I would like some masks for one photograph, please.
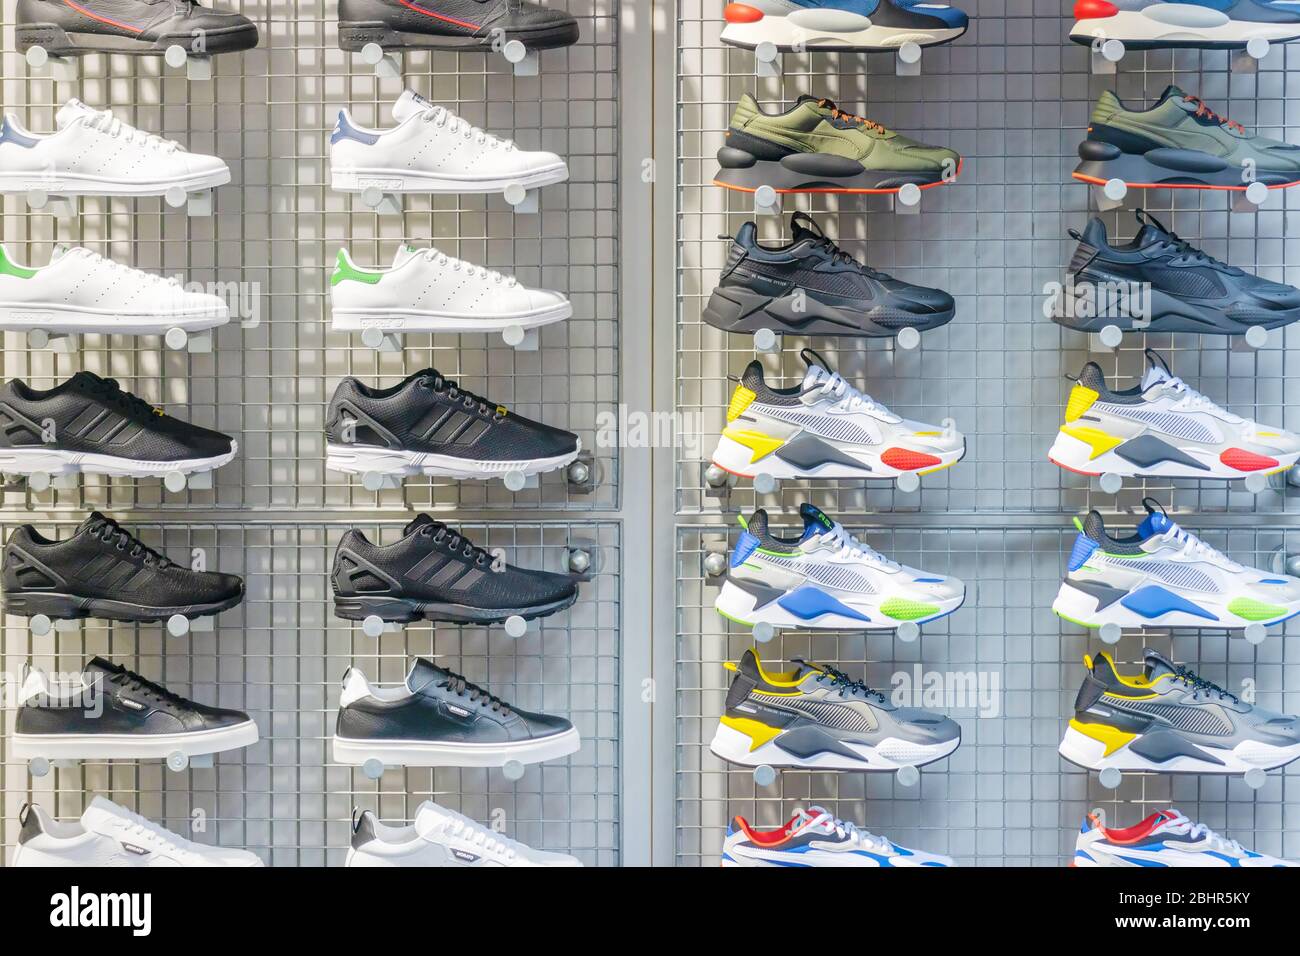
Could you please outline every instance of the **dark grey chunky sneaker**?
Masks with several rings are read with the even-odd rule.
[[[498,48],[510,40],[518,40],[528,49],[545,49],[569,46],[579,41],[578,22],[567,13],[524,0],[339,0],[339,46],[346,51],[361,50],[367,43],[376,43],[386,49],[426,48],[452,49],[475,48]]]
[[[19,50],[24,52],[33,46],[41,46],[52,56],[73,56],[91,52],[105,52],[144,55],[163,55],[170,46],[179,45],[191,54],[204,56],[241,51],[257,46],[260,35],[254,22],[234,11],[204,7],[190,0],[71,0],[17,0],[15,34]]]

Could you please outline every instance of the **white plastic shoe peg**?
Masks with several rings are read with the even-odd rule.
[[[752,772],[753,779],[756,785],[762,787],[766,787],[771,785],[775,782],[777,775],[777,771],[771,765],[763,764],[754,768]]]
[[[767,328],[761,328],[754,333],[754,348],[757,353],[773,353],[779,351],[779,338],[777,334],[774,330]]]
[[[768,622],[756,622],[752,628],[752,635],[755,642],[761,644],[769,642],[775,635],[775,628]]]
[[[362,622],[362,628],[363,632],[367,637],[374,638],[380,637],[386,631],[386,624],[380,616],[371,614],[367,616]]]
[[[1259,645],[1267,638],[1267,632],[1265,626],[1261,623],[1256,621],[1248,624],[1244,629],[1244,636],[1246,641],[1252,645]]]
[[[364,761],[362,765],[362,772],[369,780],[379,780],[383,775],[385,767],[381,760],[372,757]]]
[[[901,786],[910,788],[916,786],[920,778],[920,774],[917,767],[910,765],[905,765],[898,768],[895,773],[897,783]]]
[[[775,493],[778,487],[778,482],[770,473],[762,472],[755,475],[753,479],[753,487],[756,494],[767,495]]]
[[[1126,50],[1123,42],[1117,39],[1108,39],[1096,38],[1091,47],[1091,73],[1102,75],[1112,75],[1116,73],[1118,64],[1125,54]]]
[[[516,214],[534,214],[538,212],[539,204],[538,200],[539,190],[527,188],[520,183],[509,183],[503,192],[504,199],[513,209]]]
[[[502,767],[503,776],[508,780],[514,782],[522,779],[525,772],[525,767],[523,763],[518,760],[512,759],[506,761]]]
[[[178,637],[186,635],[191,631],[191,620],[179,613],[173,615],[166,620],[166,629],[171,636]]]
[[[1107,622],[1098,629],[1098,636],[1103,643],[1112,646],[1118,643],[1122,636],[1122,630],[1119,625],[1112,622]]]
[[[39,637],[48,635],[53,629],[53,625],[51,620],[46,614],[37,614],[29,617],[29,628],[32,634]]]
[[[179,351],[183,350],[193,354],[211,354],[213,346],[213,334],[211,330],[189,333],[184,328],[174,327],[166,331],[164,338],[165,343],[172,351]]]
[[[362,476],[362,483],[364,488],[369,491],[376,492],[383,490],[392,490],[401,487],[402,481],[398,476],[372,471],[367,471]]]
[[[1255,213],[1268,200],[1270,191],[1266,184],[1258,181],[1250,182],[1245,190],[1235,190],[1230,193],[1231,199],[1231,208],[1233,212]]]
[[[898,491],[902,493],[909,494],[915,493],[920,488],[920,480],[918,476],[915,472],[904,472],[895,478],[895,484]]]
[[[1117,178],[1112,178],[1102,185],[1092,185],[1091,189],[1097,206],[1100,211],[1109,211],[1122,207],[1124,200],[1128,194],[1128,184],[1122,180]]]
[[[385,215],[401,215],[403,211],[402,201],[398,195],[385,193],[376,186],[367,186],[358,194],[363,204],[378,214]]]
[[[192,54],[179,44],[172,44],[164,51],[164,58],[168,66],[174,69],[185,68],[187,79],[191,81],[207,81],[212,79],[212,68],[211,57]]]
[[[209,217],[213,215],[214,201],[214,190],[206,189],[187,192],[179,187],[173,186],[168,189],[164,196],[164,200],[171,207],[175,209],[185,205],[187,217]]]
[[[1119,493],[1123,486],[1123,477],[1118,474],[1110,472],[1105,472],[1099,478],[1098,484],[1104,493],[1113,495]]]
[[[754,74],[758,77],[779,77],[782,72],[782,60],[781,55],[776,46],[769,41],[763,41],[756,45],[754,52]]]
[[[1256,350],[1264,348],[1268,344],[1270,336],[1268,330],[1258,326],[1251,326],[1246,332],[1243,337],[1245,344],[1249,347]]]
[[[502,333],[502,337],[505,344],[519,351],[533,352],[539,350],[539,332],[536,328],[526,330],[518,325],[512,325],[505,328]]]
[[[893,206],[895,213],[905,215],[919,214],[920,210],[921,190],[915,183],[907,183],[900,187],[893,197]]]
[[[898,626],[896,630],[896,634],[899,640],[905,643],[910,643],[914,642],[919,638],[920,632],[919,625],[914,621],[902,621]]]
[[[381,78],[398,78],[401,74],[401,68],[395,56],[385,52],[379,44],[373,42],[365,44],[360,52],[362,60],[368,65],[372,66],[376,75]]]
[[[398,333],[388,332],[376,327],[371,326],[362,330],[361,339],[364,345],[381,352],[400,353],[403,349],[402,339]]]
[[[729,481],[729,474],[721,468],[714,464],[709,464],[706,468],[704,474],[704,479],[707,485],[713,488],[722,488],[728,485]]]
[[[528,623],[521,615],[511,615],[504,621],[503,626],[507,636],[517,639],[522,637],[527,633],[528,627]]]
[[[915,349],[920,345],[921,337],[918,330],[909,326],[901,329],[896,336],[896,344],[899,349],[910,351]]]
[[[52,769],[50,761],[46,758],[42,757],[33,757],[28,762],[28,769],[31,776],[36,777],[44,777],[48,775]]]
[[[28,486],[30,490],[38,494],[53,490],[73,490],[78,486],[79,478],[77,473],[54,474],[44,471],[35,471],[26,476]]]
[[[1245,49],[1236,51],[1233,55],[1230,67],[1231,72],[1245,73],[1257,72],[1260,60],[1267,56],[1271,48],[1270,42],[1266,39],[1261,37],[1255,37],[1248,40]]]
[[[174,751],[167,756],[165,761],[168,769],[174,772],[181,772],[188,768],[190,764],[190,760],[188,756],[182,752],[178,751]]]
[[[1112,790],[1118,789],[1122,782],[1123,776],[1121,771],[1114,767],[1108,767],[1100,771],[1099,776],[1099,781],[1103,787]]]
[[[1267,781],[1267,773],[1261,768],[1255,767],[1246,771],[1243,776],[1243,780],[1248,787],[1253,790],[1259,790],[1264,786]]]
[[[1112,352],[1119,348],[1123,339],[1123,332],[1117,325],[1109,324],[1102,328],[1100,332],[1090,334],[1089,342],[1090,352]]]
[[[74,197],[50,196],[45,190],[38,188],[28,189],[25,195],[28,206],[32,209],[61,219],[74,217],[77,211]]]
[[[42,329],[32,329],[27,334],[27,341],[30,348],[36,349],[49,348],[53,351],[68,354],[76,353],[80,346],[80,336],[75,333],[52,333]]]
[[[61,82],[76,82],[79,78],[79,62],[78,58],[51,56],[45,48],[38,45],[29,48],[25,55],[26,61],[30,69],[38,71],[48,67],[54,80]]]
[[[188,476],[183,472],[178,470],[169,472],[163,476],[163,482],[164,486],[169,492],[178,493],[186,489],[188,483]]]
[[[753,194],[754,210],[755,216],[766,215],[781,216],[781,195],[771,186],[765,184],[757,187]]]
[[[1248,474],[1243,481],[1244,488],[1249,492],[1256,494],[1267,489],[1269,486],[1267,476],[1259,473]]]
[[[899,47],[896,57],[896,76],[918,76],[921,72],[922,48],[913,41],[906,41]]]
[[[515,38],[506,42],[502,49],[503,56],[512,65],[515,76],[537,76],[539,72],[539,55],[537,51],[529,51],[522,42]]]

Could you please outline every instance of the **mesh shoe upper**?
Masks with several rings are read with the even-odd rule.
[[[40,447],[78,452],[91,452],[139,461],[176,461],[219,457],[231,453],[234,443],[229,436],[173,418],[123,390],[114,379],[105,379],[83,370],[56,387],[43,391],[34,389],[20,380],[10,380],[0,387],[0,447]]]
[[[473,461],[528,461],[562,456],[578,451],[578,436],[564,430],[532,421],[465,390],[433,369],[425,369],[388,388],[372,388],[351,377],[339,383],[330,404],[326,429],[332,443],[365,445],[446,455]]]

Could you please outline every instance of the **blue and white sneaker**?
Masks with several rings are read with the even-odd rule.
[[[1108,829],[1099,817],[1091,813],[1086,816],[1077,840],[1072,867],[1295,867],[1299,864],[1246,849],[1239,842],[1221,836],[1203,824],[1195,823],[1179,810],[1172,808],[1155,813],[1133,827]]]
[[[747,0],[728,3],[724,9],[726,25],[721,34],[722,41],[734,46],[752,49],[764,42],[770,42],[780,50],[827,50],[856,52],[893,51],[910,41],[924,47],[952,42],[967,31],[969,20],[963,11],[945,4],[926,0]]]
[[[721,866],[726,867],[830,867],[853,866],[876,867],[954,867],[954,861],[950,857],[904,848],[837,818],[824,808],[815,805],[807,810],[797,810],[789,822],[774,830],[755,830],[740,816],[735,816],[724,841]]]
[[[1143,502],[1148,514],[1130,537],[1116,538],[1107,534],[1101,514],[1093,510],[1081,523],[1068,561],[1067,572],[1051,608],[1058,616],[1091,629],[1113,622],[1122,628],[1169,627],[1242,629],[1255,622],[1270,626],[1300,613],[1300,579],[1284,574],[1260,571],[1240,564],[1210,546],[1169,519],[1158,503],[1147,497]]]
[[[911,568],[894,562],[851,535],[844,527],[807,502],[799,508],[805,526],[801,536],[781,539],[768,531],[768,514],[760,508],[751,516],[732,553],[727,578],[714,605],[722,616],[749,627],[761,622],[779,628],[842,629],[862,630],[893,629],[906,620],[921,624],[951,614],[965,601],[965,586],[960,580]]]
[[[1090,45],[1099,40],[1115,39],[1132,49],[1181,48],[1242,49],[1255,37],[1275,44],[1300,39],[1300,10],[1293,0],[1076,0],[1074,10],[1075,22],[1069,37],[1076,42]]]

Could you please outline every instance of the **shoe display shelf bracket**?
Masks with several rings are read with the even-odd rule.
[[[777,354],[782,350],[781,333],[773,329],[763,328],[756,331],[753,336],[754,351],[761,354]],[[918,347],[921,341],[919,331],[911,326],[900,329],[894,341],[897,348],[909,351]]]
[[[168,634],[175,637],[179,637],[194,633],[213,633],[215,629],[214,618],[210,616],[189,618],[181,614],[175,614],[166,620],[165,627]],[[51,620],[46,614],[36,614],[28,619],[29,630],[35,637],[42,637],[58,632],[69,632],[78,630],[78,622],[73,619],[65,619]]]
[[[916,184],[906,183],[890,196],[891,204],[894,212],[899,215],[919,215],[922,190]],[[763,184],[753,190],[753,209],[755,217],[770,215],[780,217],[782,213],[782,195],[769,185]]]
[[[1094,353],[1118,353],[1123,340],[1124,331],[1118,325],[1105,325],[1100,331],[1089,334],[1089,350]],[[1248,329],[1244,335],[1232,338],[1230,347],[1235,350],[1256,351],[1268,347],[1271,337],[1268,329],[1256,326]],[[1133,331],[1142,331],[1135,320]]]
[[[779,769],[766,764],[762,764],[753,768],[752,774],[755,785],[759,787],[768,787],[776,783],[779,775]],[[896,780],[899,785],[906,788],[913,788],[919,783],[920,773],[917,767],[909,765],[902,765],[893,771]]]
[[[1256,621],[1234,630],[1239,630],[1247,643],[1257,646],[1263,643],[1267,636],[1267,628],[1261,623]],[[1097,628],[1097,634],[1102,643],[1111,646],[1117,645],[1123,635],[1123,630],[1119,625],[1113,622],[1108,622]]]
[[[33,492],[39,494],[54,491],[67,491],[77,489],[80,485],[80,472],[53,473],[39,470],[25,473],[6,473],[5,478],[5,486],[12,487],[24,484]],[[177,493],[187,490],[213,490],[213,471],[194,472],[188,473],[177,470],[161,474],[162,483],[168,492]]]
[[[1119,789],[1125,778],[1125,773],[1117,768],[1107,767],[1098,772],[1098,780],[1102,787],[1113,791]],[[1268,777],[1267,772],[1261,768],[1252,768],[1240,776],[1243,781],[1251,790],[1259,791],[1266,784]],[[1139,777],[1149,775],[1144,773],[1136,773]]]
[[[775,44],[765,41],[758,44],[754,49],[754,72],[756,77],[780,77],[782,73],[782,54]],[[918,76],[921,72],[922,47],[912,41],[906,41],[895,52],[895,72],[897,76]]]
[[[179,751],[175,751],[163,758],[168,769],[178,773],[188,769],[212,769],[215,765],[213,754],[189,755]],[[31,776],[39,778],[47,776],[53,769],[76,769],[82,761],[75,759],[54,759],[38,756],[28,759],[28,769]],[[157,758],[121,758],[130,759],[134,762]]]
[[[389,769],[401,769],[416,766],[411,764],[397,765],[385,764],[382,758],[377,756],[373,756],[364,760],[360,765],[362,772],[368,779],[376,781],[382,778],[385,771]],[[504,762],[500,767],[502,774],[508,782],[516,782],[522,779],[525,773],[525,765],[517,760],[512,759]]]
[[[364,205],[378,214],[387,215],[399,215],[403,214],[402,194],[385,192],[376,186],[367,186],[357,194]],[[514,182],[507,185],[500,194],[516,214],[536,214],[539,210],[539,197],[540,187],[529,188],[518,182]]]
[[[386,331],[376,327],[372,327],[362,330],[361,339],[363,344],[379,352],[390,353],[401,353],[404,349],[403,335],[399,332]],[[502,330],[501,338],[506,345],[520,352],[534,352],[539,350],[540,343],[537,329],[525,329],[518,325],[511,325]]]
[[[1238,486],[1253,494],[1257,494],[1271,487],[1278,488],[1270,481],[1270,477],[1260,473],[1252,473],[1238,480],[1242,483]],[[1104,472],[1098,476],[1097,487],[1106,494],[1113,495],[1118,493],[1122,490],[1124,483],[1124,476],[1110,472]]]
[[[1128,51],[1122,40],[1112,38],[1108,39],[1103,36],[1097,36],[1091,46],[1090,60],[1091,72],[1097,75],[1114,75],[1117,71],[1118,64]],[[1244,49],[1234,51],[1230,68],[1232,72],[1241,73],[1257,72],[1259,62],[1269,54],[1272,45],[1266,38],[1256,37],[1250,39]]]
[[[509,39],[502,43],[493,42],[492,49],[504,59],[517,77],[535,76],[539,74],[540,60],[538,51],[529,51],[522,42],[516,39]],[[364,45],[359,54],[363,62],[374,69],[376,76],[383,78],[396,78],[402,76],[402,68],[396,52],[385,50],[380,44],[371,42]]]
[[[710,462],[704,468],[703,482],[708,496],[721,498],[728,496],[737,483],[739,476],[730,473]],[[752,482],[755,493],[759,495],[774,495],[779,491],[780,481],[767,472],[759,472],[753,476]],[[894,478],[894,485],[899,492],[906,494],[916,493],[920,487],[920,480],[916,473],[908,472]],[[872,484],[884,486],[883,480],[877,480]]]
[[[172,186],[163,193],[150,194],[161,196],[167,205],[173,208],[185,207],[187,215],[193,217],[211,217],[214,213],[214,189],[210,188],[187,191],[178,186]],[[75,196],[50,195],[47,191],[38,187],[33,187],[25,192],[26,203],[31,210],[44,213],[59,219],[69,219],[80,215]]]
[[[1263,182],[1250,182],[1245,189],[1228,189],[1231,212],[1256,213],[1269,197],[1270,190]],[[1112,211],[1123,207],[1124,202],[1130,191],[1127,183],[1117,178],[1108,181],[1104,184],[1090,184],[1089,187],[1098,210],[1102,212]]]
[[[213,334],[211,330],[191,332],[179,327],[173,327],[163,334],[164,344],[173,351],[184,351],[194,354],[210,354],[213,349]],[[42,329],[33,329],[27,332],[27,346],[32,349],[49,349],[57,353],[74,354],[81,349],[81,334],[73,332],[52,332]]]
[[[39,72],[48,69],[56,81],[75,82],[80,78],[80,66],[78,58],[51,55],[43,46],[35,45],[26,50],[25,59],[29,69]],[[191,81],[210,81],[212,77],[212,64],[210,56],[192,53],[179,44],[173,44],[164,51],[163,59],[168,66],[176,70],[184,69],[186,78]]]

